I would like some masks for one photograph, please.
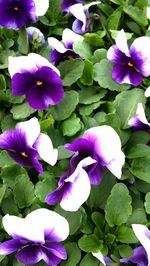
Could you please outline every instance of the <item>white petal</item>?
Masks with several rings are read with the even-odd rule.
[[[76,43],[80,41],[82,41],[85,39],[80,35],[75,33],[71,30],[67,28],[65,29],[64,29],[62,37],[62,40],[66,47],[67,47],[67,45],[71,43],[72,44]]]
[[[36,16],[43,16],[47,11],[49,7],[49,0],[34,0],[35,6],[35,12]]]
[[[71,189],[64,193],[63,197],[60,203],[60,205],[64,210],[69,211],[77,211],[84,202],[88,199],[90,192],[91,187],[89,178],[85,170],[81,169],[79,173],[77,175],[75,181],[74,179],[74,183],[70,184],[72,185]]]
[[[116,44],[120,51],[121,51],[127,55],[128,57],[129,55],[129,51],[128,47],[127,40],[124,30],[122,29],[123,30],[119,31],[116,37]]]
[[[145,92],[145,96],[148,97],[150,97],[150,87],[148,87]]]
[[[99,261],[105,265],[106,265],[105,260],[104,262],[104,257],[100,251],[96,253],[92,253],[92,255],[98,259]]]
[[[69,233],[69,225],[66,219],[59,214],[53,211],[46,209],[42,208],[34,211],[29,214],[28,214],[26,218],[29,224],[37,224],[39,228],[43,228],[41,229],[45,231],[43,232],[48,232],[53,234],[57,239],[57,241],[63,241],[68,237]]]
[[[31,118],[29,121],[21,122],[16,125],[16,129],[18,129],[22,132],[25,133],[28,145],[31,146],[34,144],[40,133],[40,125],[37,118],[33,117],[35,118]]]
[[[24,219],[19,217],[13,216],[6,214],[3,218],[3,225],[8,234],[14,238],[14,239],[19,238],[23,239],[24,238],[33,241],[38,241],[42,243],[44,243],[45,242],[44,237],[44,233],[43,228],[39,227],[39,224],[35,223],[28,223],[25,217]]]
[[[147,17],[150,21],[150,7],[147,7]]]
[[[51,48],[56,50],[60,53],[65,53],[67,50],[62,42],[53,37],[49,37],[48,39],[48,43]]]
[[[101,1],[95,1],[93,2],[92,2],[88,4],[84,5],[84,9],[87,10],[91,7],[91,6],[96,5],[101,3]]]
[[[84,134],[83,137],[84,138],[92,142],[94,146],[94,151],[104,162],[108,168],[116,177],[120,178],[121,176],[121,169],[124,163],[124,156],[121,150],[121,142],[119,137],[115,130],[111,127],[106,125],[102,126],[100,126],[88,129]]]
[[[43,45],[45,43],[45,39],[43,34],[38,28],[34,27],[30,26],[32,27],[27,27],[26,30],[29,37],[30,38],[32,39],[33,38],[33,34],[36,33],[37,37],[37,38],[41,38],[41,41]]]
[[[58,69],[54,66],[45,58],[39,55],[34,53],[31,53],[27,56],[23,56],[15,57],[9,56],[8,61],[9,59],[8,69],[11,77],[12,77],[17,73],[21,73],[25,71],[37,71],[40,67],[47,66],[54,70],[59,76],[60,74],[60,73]]]
[[[132,227],[134,232],[136,236],[139,240],[146,251],[147,252],[148,260],[148,265],[150,265],[150,232],[147,227],[141,224],[132,224]]]
[[[41,133],[38,138],[35,144],[36,145],[34,145],[38,152],[40,156],[44,161],[53,166],[54,165],[55,165],[57,161],[58,153],[57,149],[53,149],[52,141],[51,140],[48,135],[44,134]]]
[[[138,108],[137,106],[136,114],[138,115],[138,119],[143,123],[149,125],[150,125],[147,120],[146,118],[144,109],[142,103],[138,103]]]
[[[150,75],[150,51],[149,53],[150,47],[150,37],[146,36],[142,36],[144,37],[140,37],[136,39],[135,39],[130,48],[130,51],[134,51],[134,53],[136,52],[138,56],[138,58],[142,60],[143,62],[143,64],[141,64],[141,68],[142,74],[146,77]]]
[[[85,12],[84,7],[81,3],[77,3],[77,4],[72,5],[69,10],[70,14],[71,13],[79,20],[83,23],[82,30],[84,31],[86,27],[86,22],[87,18]]]

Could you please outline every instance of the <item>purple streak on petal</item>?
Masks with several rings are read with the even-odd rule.
[[[35,21],[36,20],[35,11],[35,5],[34,1],[30,0],[23,1],[13,0],[1,0],[0,3],[0,25],[4,26],[3,27],[15,29],[20,29],[26,24],[30,22],[31,22],[31,20]]]
[[[20,240],[13,239],[11,240],[5,241],[4,243],[0,244],[0,255],[7,255],[12,253],[16,251],[23,246],[23,245]]]
[[[16,257],[21,263],[26,264],[33,264],[37,263],[42,259],[43,255],[42,251],[40,246],[36,245],[31,245],[27,246],[23,248],[17,252]]]
[[[61,6],[62,10],[68,12],[70,7],[71,6],[77,3],[82,3],[85,1],[83,0],[63,0]]]
[[[65,62],[63,61],[68,60],[74,58],[79,58],[81,57],[74,52],[74,51],[69,50],[64,53],[59,53],[58,51],[54,50],[53,50],[50,57],[50,62],[54,62],[56,67],[57,66],[58,66],[60,62]]]
[[[87,26],[86,27],[84,31],[82,28],[83,24],[84,23],[79,20],[77,19],[76,18],[72,25],[72,29],[75,33],[82,34],[89,32],[90,28],[90,26]],[[88,24],[88,18],[87,21],[86,25]]]
[[[108,51],[108,55],[107,53],[108,59],[108,60],[114,63],[116,63],[120,65],[125,65],[130,61],[130,57],[126,56],[123,52],[118,49],[117,45],[113,45],[113,47],[112,45]]]
[[[125,258],[120,260],[120,262],[125,263],[130,262],[136,264],[138,264],[140,266],[146,266],[148,265],[148,261],[147,254],[145,250],[142,246],[138,246],[140,247],[135,248],[133,254],[130,258]]]
[[[67,259],[67,255],[66,251],[64,247],[58,243],[54,242],[48,242],[43,245],[42,246],[48,251],[57,257],[61,259],[65,260]]]
[[[113,66],[112,73],[112,77],[117,83],[122,84],[122,83],[133,84],[135,86],[139,85],[142,81],[143,79],[140,73],[135,70],[134,67],[131,67],[127,65],[121,65],[117,64]]]

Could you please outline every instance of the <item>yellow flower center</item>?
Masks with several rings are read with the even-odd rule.
[[[37,81],[36,84],[38,86],[40,86],[44,83],[41,81]]]
[[[19,11],[18,5],[17,7],[16,5],[13,9],[17,11]]]
[[[128,65],[128,66],[133,67],[133,65],[129,60]]]
[[[67,57],[68,59],[72,59],[75,58],[71,55],[68,55]]]
[[[21,154],[22,156],[27,158],[28,156],[25,152],[21,152]]]

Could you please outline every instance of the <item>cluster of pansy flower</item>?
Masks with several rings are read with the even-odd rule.
[[[72,31],[67,28],[63,31],[62,38],[62,42],[53,37],[48,37],[48,43],[52,50],[50,58],[51,63],[43,57],[37,54],[31,53],[26,56],[9,57],[9,65],[8,69],[12,80],[12,94],[15,96],[25,95],[26,100],[31,107],[38,110],[43,110],[47,109],[49,105],[57,105],[63,98],[64,94],[63,83],[60,77],[60,72],[56,67],[61,61],[80,57],[73,50],[73,44],[79,41],[83,41],[84,37],[78,34],[83,34],[87,32],[91,29],[93,20],[89,10],[92,6],[100,4],[100,1],[93,2],[85,5],[83,0],[63,0],[61,6],[63,11],[76,18],[72,26]],[[125,162],[125,156],[121,149],[121,142],[119,136],[113,128],[107,125],[103,125],[88,129],[84,133],[82,137],[75,140],[71,143],[65,145],[65,148],[74,152],[70,160],[70,165],[68,171],[61,176],[56,190],[47,195],[45,200],[47,204],[53,205],[59,202],[63,209],[69,211],[77,211],[90,195],[91,185],[97,186],[101,183],[103,176],[103,168],[107,168],[114,176],[120,179],[122,174],[122,168]],[[35,264],[42,260],[49,265],[58,265],[61,261],[67,259],[67,254],[65,249],[59,242],[64,241],[69,234],[69,225],[65,218],[54,212],[47,209],[39,209],[30,213],[24,218],[7,215],[3,218],[3,226],[8,233],[13,239],[7,241],[0,245],[0,255],[7,255],[17,251],[16,257],[21,263],[28,264]],[[7,130],[0,135],[0,149],[6,150],[9,155],[22,167],[35,168],[39,174],[43,174],[43,169],[42,164],[38,161],[39,157],[52,166],[56,165],[58,154],[57,149],[54,149],[51,139],[47,135],[40,132],[40,126],[37,118],[32,118],[28,121],[17,123],[15,130]],[[136,86],[142,82],[143,78],[150,76],[150,54],[149,50],[150,42],[150,37],[140,37],[133,41],[129,51],[124,30],[121,30],[116,37],[116,44],[109,48],[107,55],[108,60],[113,62],[112,77],[118,84],[127,83]],[[46,12],[49,6],[49,0],[28,0],[24,1],[10,0],[0,0],[0,25],[7,28],[18,30],[31,22],[35,22],[39,16],[43,16]],[[150,241],[150,232],[144,225],[134,224],[132,228],[142,245],[135,248],[131,257],[119,260],[122,264],[130,262],[142,266],[146,266],[150,264],[150,253],[149,249]],[[139,102],[136,113],[127,123],[135,130],[144,130],[150,133],[150,125],[146,118],[142,104]],[[39,29],[29,26],[26,30],[30,41],[36,38],[41,40],[41,44],[45,45],[45,38]],[[104,256],[100,251],[92,255],[99,259],[105,266],[108,263],[113,264],[114,260]],[[150,87],[145,92],[146,97],[150,97]],[[143,45],[146,46],[143,50]]]

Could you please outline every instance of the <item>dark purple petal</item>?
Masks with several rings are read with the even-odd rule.
[[[69,183],[62,182],[64,183],[60,186],[54,191],[48,194],[45,199],[46,203],[50,205],[54,205],[61,201],[66,191],[68,191],[69,188],[71,184],[68,182]]]
[[[121,51],[118,49],[117,45],[114,45],[110,47],[108,51],[107,56],[108,60],[114,63],[121,65],[128,65],[126,64],[130,61],[130,57],[126,56],[126,54],[125,54]]]
[[[96,186],[100,184],[102,180],[102,167],[100,163],[99,163],[97,158],[97,162],[94,164],[90,166],[86,169],[85,170],[87,171],[90,181],[90,182],[92,185],[96,185]],[[96,159],[95,157],[94,159]]]
[[[1,244],[0,245],[0,255],[7,255],[12,253],[16,251],[23,246],[23,245],[20,240],[19,240],[11,239],[13,240],[9,240]]]
[[[40,246],[36,245],[30,245],[28,246],[27,246],[23,248],[17,252],[16,257],[21,263],[26,264],[34,264],[39,262],[43,257],[43,253]]]
[[[84,31],[82,28],[83,26],[83,22],[77,19],[76,18],[72,25],[72,30],[76,33],[81,34],[85,34],[83,33],[89,32],[90,28],[90,26],[86,26]],[[88,18],[87,21],[86,25],[88,25]]]
[[[40,69],[33,73],[29,72],[22,73],[14,75],[13,80],[12,88],[13,90],[13,95],[21,95],[25,94],[26,95],[26,99],[32,108],[41,110],[43,109],[47,109],[49,104],[54,105],[58,104],[62,99],[64,94],[63,86],[62,85],[62,81],[59,75],[52,69],[48,67],[41,67]]]
[[[54,253],[53,255],[52,249],[49,249],[44,247],[42,248],[43,256],[43,260],[49,265],[58,265],[61,261],[62,260],[59,256],[58,258]]]
[[[140,246],[136,248],[135,247],[132,257],[119,260],[121,261],[119,262],[125,263],[130,262],[136,264],[138,264],[140,266],[146,266],[148,265],[148,261],[147,254],[145,250],[142,246]]]
[[[57,257],[61,259],[65,260],[67,259],[67,255],[66,251],[64,247],[58,243],[54,242],[56,243],[52,242],[48,242],[44,244],[43,247],[48,251]]]
[[[24,25],[30,22],[31,22],[31,20],[35,21],[36,20],[35,11],[35,4],[33,0],[28,0],[24,1],[24,0],[19,1],[17,0],[0,0],[0,25],[7,28],[18,29],[22,28]]]
[[[143,79],[140,73],[136,71],[134,67],[131,67],[127,65],[121,65],[117,64],[113,66],[112,73],[112,77],[117,83],[121,84],[125,83],[129,84],[133,84],[135,86],[139,85],[142,81]]]
[[[53,50],[50,57],[50,61],[55,63],[55,66],[58,66],[60,62],[64,62],[63,61],[75,58],[80,58],[79,54],[78,56],[74,51],[69,50],[64,53],[59,53],[58,51],[54,50]]]
[[[82,3],[85,1],[83,0],[63,0],[61,6],[62,10],[65,11],[69,11],[69,7],[77,3]]]

